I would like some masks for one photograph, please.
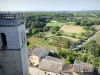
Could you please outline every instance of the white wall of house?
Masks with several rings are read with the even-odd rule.
[[[29,57],[30,62],[35,66],[39,65],[40,59],[38,56],[33,55]]]

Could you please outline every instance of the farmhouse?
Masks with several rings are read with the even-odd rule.
[[[61,70],[62,70],[64,65],[64,61],[60,59],[49,56],[45,57],[47,58],[42,59],[41,63],[39,65],[39,75],[61,75]],[[45,63],[45,64],[44,65],[44,63]]]
[[[48,55],[49,51],[49,50],[41,48],[35,48],[32,52],[30,56],[29,55],[29,60],[33,66],[38,66],[41,60],[42,59],[46,57]]]

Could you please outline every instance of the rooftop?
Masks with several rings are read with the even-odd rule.
[[[45,57],[47,58],[42,59],[42,60],[39,65],[39,69],[46,71],[57,73],[60,73],[64,64],[64,61],[60,59],[49,56]],[[45,64],[44,65],[44,63],[45,63]]]
[[[67,72],[70,73],[74,72],[72,70],[73,65],[64,65],[62,72],[66,72],[65,73]]]
[[[64,63],[64,61],[60,59],[54,57],[48,56],[43,59],[47,60],[52,61],[60,63]]]
[[[75,72],[88,73],[86,72],[91,73],[93,72],[93,66],[91,64],[80,62],[74,62],[73,67],[73,71]]]

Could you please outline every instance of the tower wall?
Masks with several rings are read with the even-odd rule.
[[[21,64],[22,66],[21,59],[21,55],[20,50],[2,50],[4,51],[0,51],[0,66],[2,66],[2,72],[3,74],[1,75],[23,75],[22,71],[22,67]]]
[[[18,27],[0,27],[0,36],[2,32],[3,33],[6,35],[7,45],[7,49],[17,49],[21,48],[22,43],[20,46],[19,40],[20,41],[22,40],[20,39],[19,38],[19,32],[18,34],[19,30],[18,32]],[[2,42],[0,42],[1,46],[2,44]],[[0,49],[3,49],[1,47],[0,45]],[[0,38],[1,40],[1,36]],[[20,34],[20,36],[21,36],[21,35]]]
[[[28,55],[27,57],[28,53],[26,43],[25,41],[25,45],[24,43],[22,50],[21,48],[21,57],[22,65],[23,75],[28,75]]]
[[[27,54],[28,56],[27,52],[28,54],[27,50],[26,41],[25,43],[21,49],[17,50],[1,50],[0,53],[0,66],[2,66],[2,72],[3,74],[1,75],[28,75],[28,58]]]
[[[3,13],[1,14],[0,12],[0,74],[3,75],[28,75],[28,55],[27,46],[26,37],[25,24],[24,20],[23,15],[18,13],[19,14],[15,13],[9,13],[3,14]],[[5,44],[5,40],[3,39],[2,38],[2,37],[6,37],[6,40],[7,44]],[[3,33],[4,35],[1,34]]]

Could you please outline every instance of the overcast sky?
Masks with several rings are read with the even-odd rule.
[[[0,11],[70,11],[85,10],[100,10],[100,0],[0,0]]]

